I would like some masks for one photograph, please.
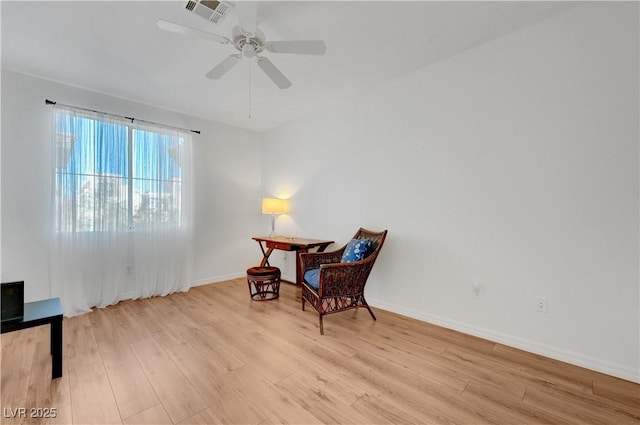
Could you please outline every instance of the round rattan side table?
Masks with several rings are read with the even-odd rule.
[[[247,279],[250,295],[253,300],[262,301],[275,299],[279,297],[280,278],[281,274],[280,269],[276,267],[252,267],[247,270]]]

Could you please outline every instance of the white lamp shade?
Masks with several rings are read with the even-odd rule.
[[[289,204],[288,200],[283,199],[271,198],[264,198],[262,201],[262,214],[286,214],[289,210]]]

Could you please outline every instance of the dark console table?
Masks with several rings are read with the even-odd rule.
[[[0,326],[1,334],[43,325],[50,324],[50,352],[52,356],[52,379],[58,378],[62,376],[62,358],[63,350],[62,327],[63,315],[59,297],[44,300],[26,303],[24,305],[24,315],[22,320],[18,321],[3,322]]]

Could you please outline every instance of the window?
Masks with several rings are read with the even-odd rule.
[[[131,123],[105,115],[88,113],[56,107],[55,114],[54,166],[55,174],[55,232],[95,232],[119,230],[126,231],[162,226],[182,226],[184,213],[183,202],[184,163],[187,159],[183,148],[187,134],[163,128]]]

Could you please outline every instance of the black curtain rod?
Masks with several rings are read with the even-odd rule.
[[[133,123],[135,119],[139,122],[149,124],[156,125],[179,130],[183,131],[190,132],[197,134],[201,134],[201,131],[197,130],[191,130],[169,125],[162,124],[150,121],[142,120],[131,117],[103,112],[85,108],[69,105],[59,104],[59,106],[67,107],[80,110],[107,115],[118,118],[123,118],[130,121]],[[57,105],[58,103],[45,98],[45,105]]]

